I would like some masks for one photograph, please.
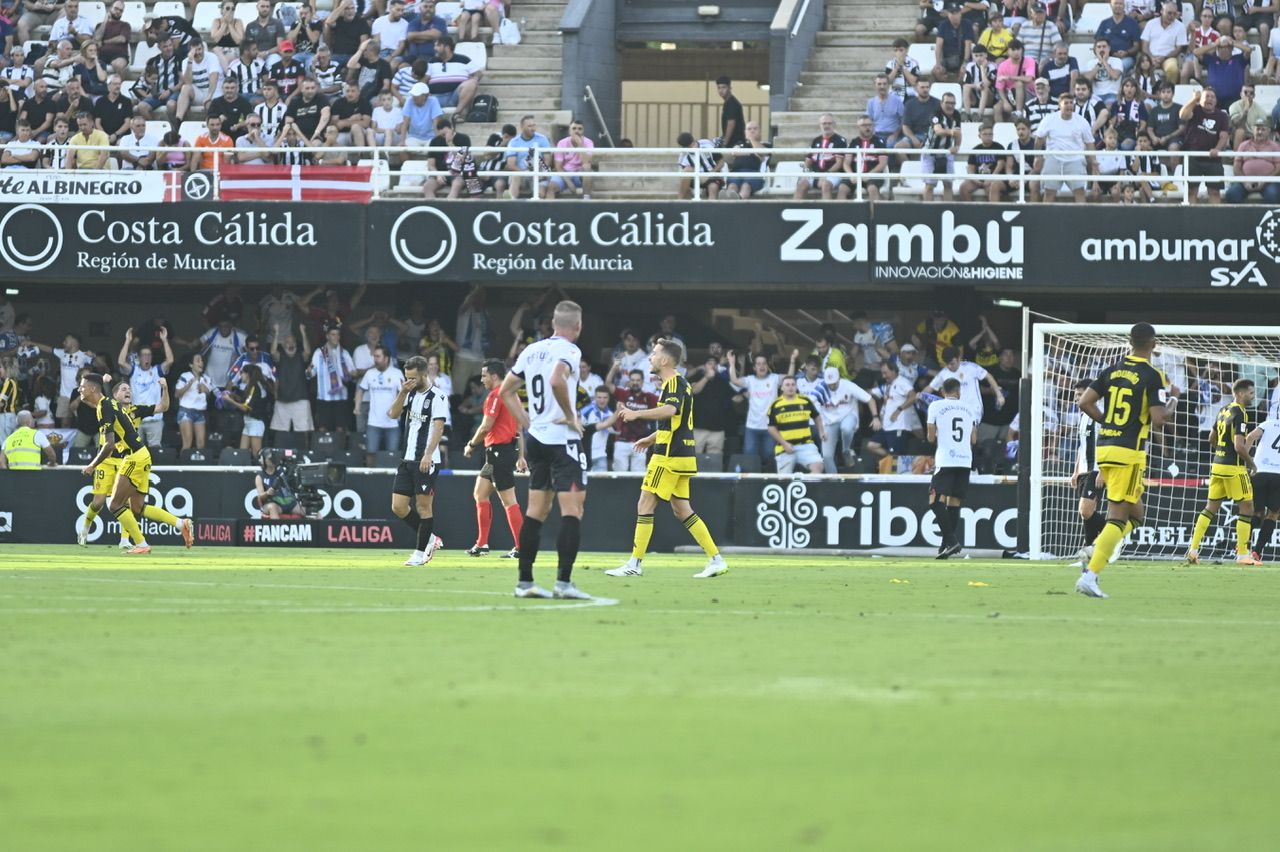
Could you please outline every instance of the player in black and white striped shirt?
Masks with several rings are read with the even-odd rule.
[[[275,81],[266,78],[262,83],[263,102],[256,104],[253,109],[262,122],[262,134],[268,145],[273,145],[285,117],[287,108],[284,102],[278,99],[279,89]]]
[[[427,379],[427,360],[420,356],[414,356],[405,363],[405,381],[387,413],[390,418],[398,419],[401,432],[401,458],[393,484],[392,511],[416,531],[416,548],[404,565],[415,566],[427,563],[443,543],[434,533],[433,503],[435,483],[441,461],[440,445],[448,412],[448,399]]]

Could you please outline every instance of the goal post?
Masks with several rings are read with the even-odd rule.
[[[1187,548],[1189,533],[1206,496],[1205,487],[1211,461],[1207,433],[1219,410],[1232,400],[1231,384],[1240,377],[1255,381],[1256,397],[1250,419],[1259,423],[1280,401],[1280,391],[1272,386],[1280,375],[1280,327],[1172,324],[1155,323],[1157,342],[1152,364],[1164,371],[1168,382],[1181,388],[1181,398],[1170,423],[1162,430],[1152,429],[1147,444],[1143,524],[1126,537],[1122,552],[1124,559],[1179,559]],[[1078,379],[1094,379],[1102,369],[1128,354],[1130,324],[1039,323],[1031,327],[1029,423],[1019,436],[1029,443],[1029,463],[1023,467],[1029,480],[1030,502],[1027,520],[1029,553],[1032,559],[1072,559],[1083,543],[1076,490],[1069,485],[1077,454],[1079,413],[1071,390]],[[1202,548],[1202,554],[1234,549],[1234,533],[1227,522],[1235,508],[1226,502]],[[1105,500],[1099,499],[1098,511],[1106,512]]]

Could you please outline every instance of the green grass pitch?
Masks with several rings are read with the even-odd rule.
[[[1062,564],[738,556],[724,578],[693,580],[701,558],[653,555],[642,578],[605,578],[618,555],[584,554],[576,579],[586,591],[618,600],[613,606],[513,600],[514,565],[446,550],[426,569],[405,569],[394,551],[163,549],[146,558],[125,558],[108,548],[8,546],[0,554],[0,846],[12,852],[148,850],[792,850],[1273,850],[1280,835],[1276,787],[1280,763],[1280,572],[1273,568],[1117,564],[1104,573],[1105,602],[1070,594],[1076,572]],[[545,555],[538,577],[549,586],[555,555]]]

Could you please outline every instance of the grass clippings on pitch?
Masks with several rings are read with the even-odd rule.
[[[621,557],[590,553],[580,558],[579,585],[618,604],[514,600],[512,562],[445,552],[423,570],[396,567],[404,555],[388,551],[160,549],[147,558],[121,557],[108,548],[8,547],[0,553],[0,836],[5,850],[274,850],[852,850],[1271,850],[1280,831],[1274,791],[1280,757],[1280,571],[1120,563],[1104,574],[1105,602],[1070,595],[1075,572],[1061,564],[737,556],[727,577],[694,581],[701,558],[653,555],[642,578],[605,578]],[[547,554],[538,575],[550,586],[554,554]]]

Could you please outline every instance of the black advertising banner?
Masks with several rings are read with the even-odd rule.
[[[293,545],[325,547],[412,547],[413,537],[409,527],[390,513],[393,471],[349,472],[342,486],[322,492],[321,521],[279,525],[258,522],[253,473],[239,470],[159,467],[152,470],[148,501],[182,517],[194,517],[197,544],[254,546]],[[0,471],[0,543],[52,543],[73,541],[92,496],[91,482],[76,470],[67,468],[34,472]],[[584,550],[620,551],[630,547],[640,478],[602,475],[592,480],[582,529]],[[438,480],[435,504],[436,530],[449,550],[464,549],[475,543],[474,476],[444,473]],[[733,481],[720,479],[698,481],[695,504],[717,540],[728,543],[731,531],[729,511]],[[693,543],[686,530],[667,512],[656,518],[652,548],[658,552]],[[119,540],[119,523],[107,514],[96,517],[87,537],[91,544],[112,544]],[[142,520],[143,530],[151,544],[181,544],[180,534],[166,524]],[[494,552],[503,552],[515,546],[501,512],[497,510],[489,541]],[[557,526],[550,522],[544,530],[543,546],[553,553]],[[522,506],[526,504],[527,477],[517,478],[517,494]]]
[[[364,205],[263,203],[151,205],[24,204],[0,208],[0,278],[30,282],[34,276],[48,280],[109,282],[114,285],[129,282],[166,282],[207,284],[213,281],[265,282],[352,282],[362,279]]]
[[[795,549],[886,550],[909,547],[937,549],[942,540],[927,505],[929,486],[927,477],[905,483],[888,477],[860,481],[739,480],[734,491],[735,544],[747,546]],[[961,513],[960,541],[965,548],[991,550],[1015,549],[1017,542],[1016,488],[1008,484],[994,484],[991,477],[974,476]]]
[[[175,205],[0,204],[0,280],[196,284],[231,280],[306,285],[372,282],[636,283],[750,287],[972,286],[1003,294],[1046,288],[1095,290],[1250,289],[1280,284],[1280,210],[1250,206],[1144,208],[1140,217],[1119,206],[800,203],[766,201],[685,203],[388,201],[371,203],[190,203]]]

